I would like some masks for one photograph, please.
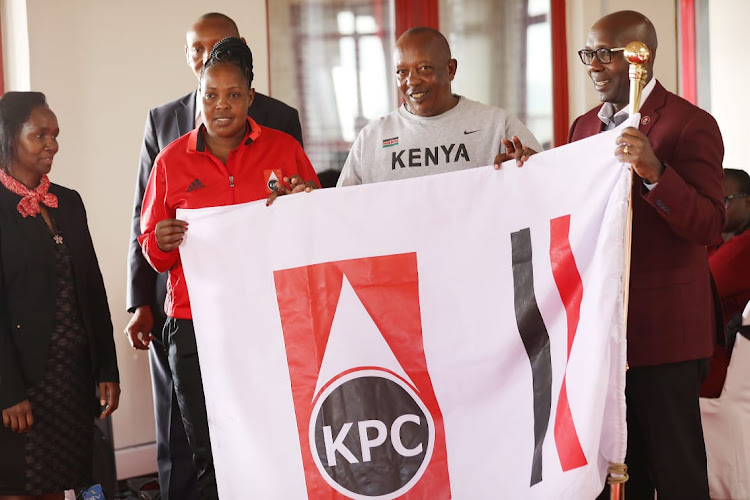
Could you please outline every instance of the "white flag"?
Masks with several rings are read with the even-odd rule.
[[[263,202],[178,212],[178,217],[189,222],[190,231],[180,251],[192,305],[219,491],[222,498],[313,499],[353,498],[372,499],[594,498],[601,490],[609,461],[623,462],[626,442],[624,401],[625,335],[623,304],[624,241],[630,174],[613,156],[616,130],[533,156],[521,169],[508,161],[499,172],[489,167],[386,183],[317,191],[279,198],[270,208]]]

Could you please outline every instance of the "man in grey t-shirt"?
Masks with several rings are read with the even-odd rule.
[[[367,125],[356,138],[342,171],[337,186],[344,186],[393,180],[452,171],[499,163],[513,157],[520,163],[542,148],[530,131],[514,116],[500,108],[479,103],[451,93],[451,83],[457,70],[457,60],[452,58],[448,42],[438,30],[420,27],[408,30],[397,41],[394,56],[398,85],[405,102],[399,109]]]

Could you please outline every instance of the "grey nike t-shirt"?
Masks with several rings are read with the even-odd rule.
[[[513,115],[500,108],[459,97],[458,104],[443,114],[432,117],[421,117],[409,113],[403,105],[393,112],[370,123],[359,133],[350,151],[340,176],[337,187],[394,180],[454,171],[492,164],[496,155],[503,151],[501,139],[517,135],[523,144],[538,152],[543,149],[531,132]]]

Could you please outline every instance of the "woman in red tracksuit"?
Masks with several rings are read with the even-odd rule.
[[[252,54],[244,42],[236,38],[226,38],[215,45],[204,67],[201,82],[202,115],[204,124],[167,146],[156,159],[144,197],[141,221],[142,236],[138,237],[144,254],[157,272],[170,271],[165,311],[168,317],[164,333],[177,399],[198,472],[197,484],[199,499],[218,499],[205,404],[189,299],[178,248],[187,230],[187,223],[175,219],[176,208],[199,208],[248,202],[268,198],[271,202],[276,195],[312,189],[319,186],[314,170],[298,142],[286,133],[259,126],[247,116],[247,110],[253,100],[252,77]]]

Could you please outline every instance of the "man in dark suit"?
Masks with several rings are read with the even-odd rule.
[[[194,485],[196,474],[190,449],[174,395],[171,374],[161,335],[162,328],[165,321],[164,304],[166,293],[166,273],[158,275],[143,257],[137,238],[140,234],[141,207],[144,193],[154,161],[158,153],[171,142],[194,129],[201,119],[199,109],[196,105],[197,91],[193,91],[185,96],[150,110],[146,123],[135,195],[128,263],[128,311],[134,313],[125,331],[135,349],[149,349],[155,409],[158,470],[162,499],[184,500],[196,497]],[[202,68],[216,42],[226,37],[240,37],[238,29],[233,20],[223,14],[211,13],[201,16],[187,32],[185,51],[187,62],[199,80]],[[298,114],[296,110],[277,100],[257,92],[248,113],[258,124],[286,132],[302,143],[301,128]]]
[[[617,139],[613,152],[622,162],[632,164],[635,173],[632,188],[633,214],[631,278],[627,329],[629,369],[626,378],[628,441],[626,461],[631,476],[625,487],[628,498],[653,500],[655,488],[659,499],[709,499],[705,451],[698,401],[699,391],[716,338],[716,317],[705,246],[719,240],[724,222],[722,183],[723,142],[714,117],[668,91],[652,77],[657,38],[653,24],[639,12],[623,11],[604,16],[591,27],[585,49],[579,52],[603,104],[576,119],[569,133],[572,142],[615,127],[627,110],[629,98],[628,64],[621,49],[632,41],[642,41],[652,50],[642,102],[640,128],[626,128]]]

